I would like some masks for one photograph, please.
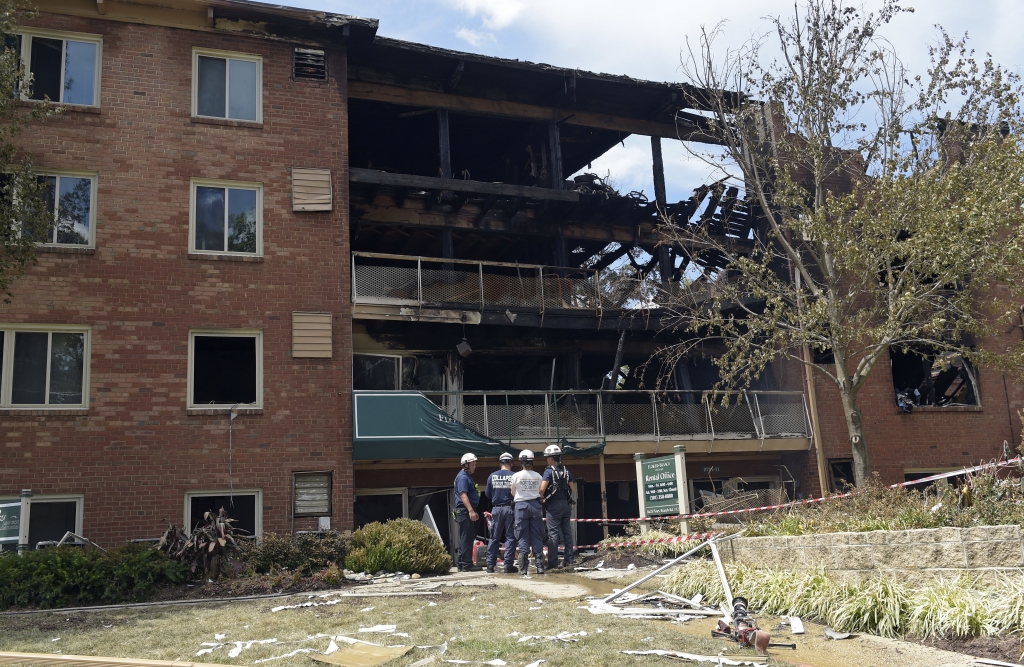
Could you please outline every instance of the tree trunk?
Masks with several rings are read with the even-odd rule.
[[[862,414],[857,402],[856,393],[841,389],[840,393],[847,424],[852,454],[855,485],[859,487],[871,478],[872,473],[869,461],[862,420]]]

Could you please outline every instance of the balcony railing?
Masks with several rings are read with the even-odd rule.
[[[462,308],[523,308],[543,312],[554,309],[588,311],[599,314],[604,310],[638,309],[656,307],[659,288],[652,275],[636,280],[604,280],[603,272],[597,270],[370,253],[355,251],[352,255],[352,303],[409,306],[458,306]],[[692,298],[698,302],[707,298],[708,286],[702,282],[699,288],[692,288]]]
[[[542,391],[468,392],[423,392],[426,396],[445,409],[450,415],[477,431],[492,438],[505,441],[598,440],[686,440],[808,438],[809,418],[803,392],[750,391],[729,395],[728,405],[722,405],[723,393],[707,394],[697,391]]]

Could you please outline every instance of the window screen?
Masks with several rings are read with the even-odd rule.
[[[193,405],[214,405],[257,404],[257,342],[255,336],[233,336],[195,335],[193,342]]]

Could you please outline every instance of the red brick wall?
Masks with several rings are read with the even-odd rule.
[[[1024,405],[1024,388],[1011,376],[1005,376],[996,368],[981,368],[978,372],[980,407],[916,408],[908,415],[896,407],[889,355],[884,353],[859,394],[871,469],[878,472],[884,483],[903,482],[905,468],[943,468],[966,466],[1001,456],[1004,439],[1016,450],[1021,427],[1018,412]],[[831,380],[815,373],[818,409],[826,458],[850,458],[849,436],[838,392]],[[816,476],[812,457],[807,475]]]
[[[225,415],[199,415],[186,412],[187,345],[189,328],[254,328],[263,330],[264,413],[239,417],[234,424],[234,487],[263,489],[263,530],[291,531],[291,475],[294,470],[334,470],[334,526],[352,526],[351,410],[346,75],[345,52],[329,50],[331,79],[328,84],[291,81],[292,45],[249,37],[41,14],[34,26],[104,35],[100,113],[73,111],[24,132],[21,141],[38,166],[98,171],[96,251],[93,255],[45,253],[14,286],[14,303],[0,307],[0,322],[92,325],[90,406],[86,415],[0,414],[0,496],[31,487],[36,494],[84,493],[84,534],[104,545],[159,534],[162,519],[182,522],[185,490],[228,489],[228,423]],[[263,182],[264,262],[188,260],[189,189],[193,177]],[[231,127],[190,121],[193,46],[263,54],[263,128]],[[334,314],[333,359],[290,359],[292,310],[329,311]],[[292,213],[289,167],[331,168],[335,195],[332,213]],[[310,519],[294,521],[294,529],[309,527]]]

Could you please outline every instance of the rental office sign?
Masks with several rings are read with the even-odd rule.
[[[673,447],[673,455],[649,459],[642,453],[635,454],[640,516],[649,517],[670,516],[690,513],[689,494],[685,458],[685,446],[679,445]],[[688,531],[688,522],[684,522],[683,528]]]

